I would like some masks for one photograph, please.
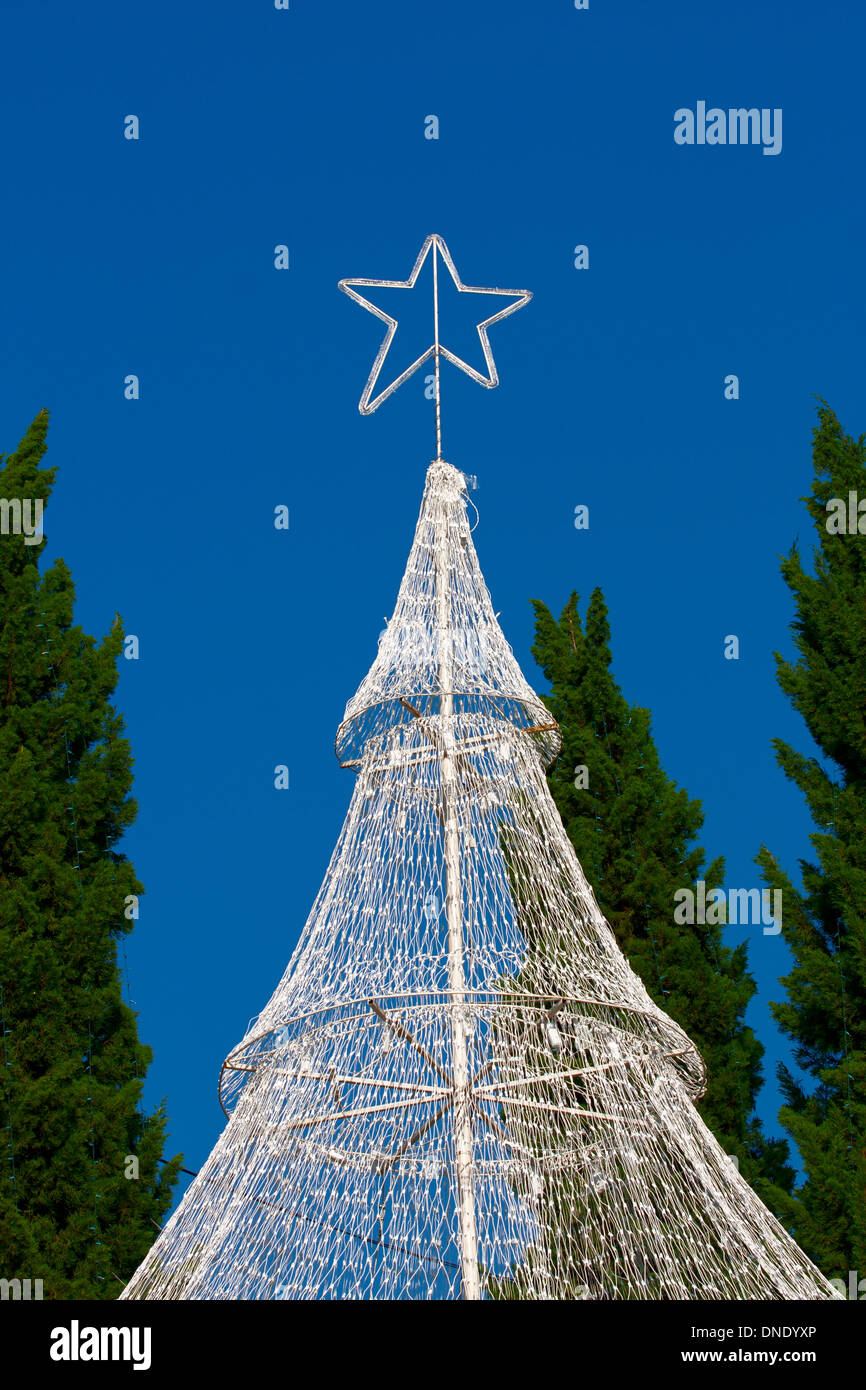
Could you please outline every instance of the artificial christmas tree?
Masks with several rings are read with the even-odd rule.
[[[337,754],[358,780],[327,875],[287,972],[268,1004],[224,1065],[221,1092],[230,1123],[123,1297],[205,1299],[697,1297],[832,1298],[835,1293],[739,1175],[696,1112],[705,1072],[694,1045],[651,999],[617,947],[560,821],[544,772],[559,747],[558,728],[525,680],[497,623],[465,516],[466,477],[441,457],[440,355],[466,366],[439,345],[436,276],[440,256],[463,291],[441,239],[429,238],[405,288],[413,288],[422,260],[433,249],[435,344],[409,370],[433,355],[436,372],[437,457],[430,465],[415,537],[394,612],[370,672],[349,704],[337,736]],[[391,324],[361,405],[368,411],[371,392],[397,323]],[[526,292],[494,290],[518,300],[495,318],[527,301]]]

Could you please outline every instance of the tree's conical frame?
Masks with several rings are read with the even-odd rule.
[[[122,1298],[833,1298],[836,1293],[757,1198],[704,1125],[694,1105],[705,1084],[702,1061],[683,1031],[656,1006],[620,952],[581,869],[547,788],[545,766],[557,748],[557,728],[522,676],[499,626],[480,571],[466,513],[464,476],[444,460],[430,464],[422,508],[397,604],[371,671],[348,706],[337,739],[338,754],[358,775],[349,811],[323,885],[288,969],[268,1004],[224,1065],[220,1091],[230,1122]]]

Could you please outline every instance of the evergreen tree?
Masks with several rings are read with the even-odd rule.
[[[0,461],[0,495],[8,503],[0,546],[0,1054],[0,1133],[3,1137],[0,1179],[0,1276],[43,1280],[45,1298],[114,1298],[146,1252],[170,1203],[180,1157],[157,1172],[166,1132],[164,1110],[145,1118],[138,1108],[151,1051],[138,1040],[136,1016],[122,1001],[116,942],[132,928],[132,898],[143,891],[128,860],[115,848],[137,812],[130,795],[132,759],[122,719],[110,705],[124,636],[118,619],[100,644],[73,624],[74,588],[68,567],[60,559],[40,576],[38,559],[45,542],[30,544],[17,530],[17,500],[48,501],[56,469],[42,469],[49,415],[42,411],[12,456]]]
[[[703,823],[702,805],[665,775],[652,737],[649,711],[627,703],[612,675],[608,614],[600,589],[589,600],[584,631],[574,593],[557,622],[543,603],[535,601],[536,633],[533,655],[552,687],[544,701],[563,731],[562,753],[547,778],[563,822],[619,945],[652,997],[694,1040],[708,1069],[708,1090],[699,1107],[702,1117],[726,1152],[737,1157],[741,1173],[775,1211],[794,1182],[784,1140],[767,1140],[753,1111],[760,1084],[763,1048],[743,1019],[756,987],[748,971],[746,943],[731,948],[723,944],[721,925],[676,923],[674,892],[704,879],[707,893],[722,882],[724,863],[718,858],[704,870],[704,851],[695,843]]]
[[[813,435],[814,478],[811,495],[803,499],[817,532],[813,574],[805,571],[796,542],[780,568],[794,599],[796,616],[791,624],[798,658],[792,663],[775,653],[778,680],[830,766],[778,739],[773,741],[779,766],[803,793],[817,830],[809,836],[816,858],[800,861],[801,883],[799,890],[765,845],[757,857],[767,882],[783,892],[782,932],[795,960],[784,980],[788,1000],[772,1007],[778,1023],[793,1041],[795,1061],[807,1076],[802,1080],[782,1065],[779,1072],[786,1103],[779,1116],[799,1149],[807,1180],[788,1203],[787,1222],[801,1245],[827,1276],[847,1280],[850,1269],[866,1277],[866,515],[855,516],[853,531],[840,523],[849,511],[849,493],[855,493],[854,510],[866,501],[866,443],[846,436],[831,409],[822,401]]]

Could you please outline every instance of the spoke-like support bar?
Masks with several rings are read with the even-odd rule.
[[[408,1028],[397,1020],[392,1019],[387,1012],[381,1009],[371,998],[368,1003],[373,1012],[399,1037],[408,1042],[415,1048],[428,1064],[445,1083],[450,1089],[451,1083],[451,1078],[426,1048],[415,1037]]]

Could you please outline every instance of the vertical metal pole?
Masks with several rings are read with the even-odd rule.
[[[438,278],[438,244],[434,238],[433,245],[434,334],[434,364],[436,443],[436,461],[442,461],[442,442],[440,388],[440,352],[439,329]]]
[[[438,670],[440,698],[441,797],[446,883],[446,914],[448,934],[448,980],[451,1020],[454,1137],[456,1168],[456,1197],[458,1213],[463,1295],[466,1300],[481,1300],[475,1203],[474,1164],[474,1138],[471,1106],[465,990],[462,890],[458,809],[459,780],[454,761],[452,644],[447,530],[449,510],[437,503],[435,550],[437,605]]]

